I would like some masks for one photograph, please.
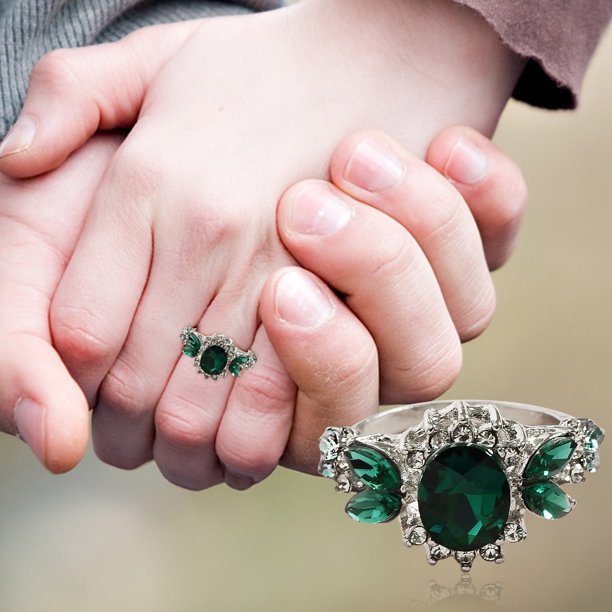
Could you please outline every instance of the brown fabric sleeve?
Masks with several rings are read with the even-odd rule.
[[[513,93],[514,98],[536,106],[552,109],[566,109],[575,107],[588,64],[606,27],[612,16],[612,0],[454,0],[458,3],[471,7],[484,17],[507,45],[520,55],[529,59]]]

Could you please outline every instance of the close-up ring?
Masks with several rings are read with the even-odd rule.
[[[462,570],[468,571],[477,555],[488,561],[500,563],[504,560],[503,543],[524,541],[527,533],[524,517],[526,509],[546,519],[558,519],[570,512],[576,503],[559,485],[583,482],[587,473],[597,471],[600,463],[598,450],[605,432],[590,419],[578,418],[546,408],[508,402],[472,400],[430,402],[399,407],[371,416],[350,427],[328,427],[320,439],[321,458],[318,471],[325,477],[335,479],[337,491],[354,494],[344,509],[350,517],[363,523],[385,523],[399,516],[404,542],[407,546],[424,545],[430,565],[452,556],[459,562]]]
[[[228,373],[237,378],[243,370],[252,368],[258,359],[251,350],[244,351],[237,347],[231,338],[221,333],[206,335],[201,334],[191,327],[185,325],[180,336],[182,343],[182,351],[184,355],[194,358],[194,365],[199,373],[205,377],[216,380],[220,377],[224,378]]]

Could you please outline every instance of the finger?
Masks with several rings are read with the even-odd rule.
[[[50,315],[53,342],[72,375],[84,391],[90,404],[94,405],[98,388],[121,349],[146,283],[152,256],[151,221],[148,216],[150,198],[149,186],[136,179],[133,171],[124,172],[120,147],[98,192],[76,248],[53,299]],[[116,179],[118,172],[122,173],[123,180]]]
[[[294,420],[283,461],[286,466],[315,474],[318,460],[318,439],[328,425],[349,425],[375,412],[378,405],[378,364],[376,346],[365,328],[331,290],[310,273],[295,267],[281,269],[271,277],[262,294],[260,312],[267,334],[279,357],[298,388]]]
[[[277,466],[286,446],[292,424],[296,394],[296,389],[270,342],[264,328],[260,327],[251,348],[258,360],[254,368],[241,374],[235,382],[217,434],[216,443],[216,452],[224,468],[225,482],[236,489],[245,489],[267,477]]]
[[[406,151],[382,134],[362,133],[350,137],[339,146],[331,159],[331,178],[338,187],[358,200],[376,208],[395,219],[409,231],[424,252],[433,269],[459,336],[464,342],[480,334],[490,322],[494,311],[495,293],[486,262],[480,236],[472,214],[459,193],[436,170]]]
[[[231,375],[216,380],[206,379],[194,369],[194,360],[183,355],[178,361],[155,410],[155,439],[153,449],[154,458],[162,474],[171,482],[185,488],[199,491],[224,481],[223,468],[217,456],[215,445],[219,427],[234,381]],[[256,330],[255,317],[246,317],[242,313],[256,312],[256,303],[250,303],[248,299],[243,303],[236,303],[235,292],[230,292],[216,297],[210,304],[196,327],[202,335],[223,334],[232,338],[236,346],[245,351],[252,346]]]
[[[18,120],[0,146],[0,171],[13,177],[30,177],[58,167],[74,151],[82,145],[98,130],[132,126],[138,114],[149,83],[168,57],[183,43],[195,27],[194,22],[186,22],[179,27],[154,26],[155,30],[146,28],[146,36],[141,29],[118,42],[70,50],[56,50],[44,56],[34,67],[23,109]],[[153,30],[159,35],[154,38],[149,35]]]
[[[86,399],[52,347],[49,326],[50,301],[81,228],[88,201],[117,145],[117,140],[109,138],[97,138],[78,153],[59,171],[26,182],[0,181],[2,208],[0,227],[0,429],[20,436],[26,441],[43,465],[53,472],[63,472],[75,466],[83,456],[88,441],[89,417]],[[54,204],[48,211],[41,202]]]
[[[17,333],[4,339],[3,348],[0,352],[0,403],[3,414],[2,430],[17,434],[26,442],[41,463],[53,473],[61,473],[70,470],[82,459],[87,447],[89,423],[88,406],[82,392],[70,376],[57,354],[48,341],[26,333]]]
[[[399,223],[374,208],[340,193],[336,187],[322,181],[305,181],[287,191],[280,203],[277,216],[280,235],[289,250],[300,263],[345,296],[349,307],[364,324],[376,342],[380,354],[382,396],[384,401],[415,401],[430,398],[443,392],[456,378],[461,362],[460,341],[437,280],[423,252],[412,236]]]
[[[0,427],[5,432],[18,435],[23,438],[41,463],[52,472],[59,473],[73,468],[84,455],[88,439],[89,418],[87,404],[82,392],[70,376],[51,344],[47,320],[49,297],[61,271],[54,252],[37,236],[18,238],[17,234],[25,234],[24,229],[16,224],[8,224],[4,218],[2,249],[0,256],[0,338]],[[39,278],[37,262],[46,262],[44,278]]]
[[[152,230],[155,250],[143,293],[137,301],[137,307],[125,337],[118,342],[117,354],[105,377],[100,389],[93,422],[93,439],[97,456],[107,463],[126,469],[137,467],[153,458],[154,413],[180,355],[178,338],[182,327],[200,320],[219,288],[220,277],[206,252],[206,246],[216,253],[223,247],[211,245],[205,230],[206,214],[200,210],[197,219],[193,216],[177,230],[172,227]],[[210,267],[202,275],[202,261],[207,261]],[[235,318],[240,321],[240,313],[234,313]],[[256,302],[251,308],[256,311]]]
[[[489,268],[493,270],[502,266],[510,256],[515,246],[527,203],[527,189],[524,177],[515,163],[485,137],[471,128],[463,127],[452,127],[439,134],[430,145],[426,159],[428,163],[452,180],[455,186],[464,197],[477,223],[481,236]]]

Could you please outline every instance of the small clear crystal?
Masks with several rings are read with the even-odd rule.
[[[449,549],[440,545],[434,545],[430,550],[430,554],[431,558],[437,561],[444,559],[450,556],[451,552]]]
[[[454,556],[457,561],[463,566],[470,567],[474,561],[476,553],[473,551],[466,551],[464,552],[456,552]]]
[[[430,447],[435,450],[443,446],[447,443],[448,439],[446,433],[441,431],[439,431],[430,436],[429,443]]]
[[[335,464],[326,461],[322,461],[319,465],[319,473],[326,478],[334,478],[336,474]]]
[[[473,434],[472,430],[468,425],[460,424],[455,427],[452,432],[452,437],[455,442],[462,442],[466,443],[471,442],[473,438]]]
[[[425,529],[421,526],[417,526],[412,528],[408,536],[408,542],[412,545],[421,545],[425,543],[427,539],[427,533]]]
[[[575,463],[571,468],[570,473],[570,479],[572,483],[579,483],[585,481],[584,470],[583,466],[579,463]]]
[[[420,451],[415,451],[410,453],[407,457],[406,462],[407,467],[414,469],[422,468],[424,464],[424,453]]]
[[[340,492],[347,493],[350,491],[351,487],[350,480],[345,474],[338,475],[336,490]]]
[[[497,443],[497,437],[495,433],[490,429],[485,429],[478,432],[476,440],[477,443],[487,448],[494,448]]]
[[[587,468],[590,473],[594,473],[600,468],[601,464],[599,453],[595,452],[590,457],[587,464]]]
[[[519,523],[510,523],[506,525],[504,532],[505,539],[510,542],[515,543],[519,542],[525,539],[527,535],[524,527]]]
[[[486,561],[494,561],[501,557],[501,551],[500,547],[492,544],[490,544],[480,549],[480,554],[482,558]]]
[[[334,429],[328,428],[324,434],[320,439],[319,444],[319,449],[321,453],[326,460],[332,460],[337,458],[340,444],[338,432]]]

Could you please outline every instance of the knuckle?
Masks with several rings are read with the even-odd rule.
[[[148,397],[148,387],[141,374],[129,366],[125,360],[118,358],[106,377],[100,390],[100,402],[114,411],[135,420],[149,419],[152,411],[153,400]]]
[[[484,332],[492,321],[496,308],[496,300],[495,291],[492,283],[487,283],[483,289],[482,293],[472,303],[468,313],[464,320],[461,324],[457,325],[457,329],[461,342],[466,342],[475,338]]]
[[[249,372],[238,382],[237,389],[243,401],[248,402],[248,406],[255,418],[262,421],[261,425],[265,426],[268,420],[289,403],[293,403],[294,395],[294,387],[286,373],[270,367],[263,367],[259,367]]]
[[[259,482],[269,475],[277,466],[284,449],[284,443],[278,443],[278,437],[271,439],[266,436],[266,432],[282,430],[284,419],[289,432],[291,412],[286,409],[293,406],[295,395],[295,387],[286,374],[270,368],[261,368],[260,372],[251,371],[235,388],[234,392],[245,414],[243,418],[232,420],[231,426],[226,429],[222,428],[217,438],[216,451],[221,462],[232,472],[248,475],[255,481]]]
[[[322,420],[326,422],[336,418],[338,398],[342,397],[344,403],[349,398],[354,398],[357,404],[361,402],[363,390],[367,388],[373,377],[377,378],[378,368],[378,352],[373,341],[370,337],[368,340],[352,347],[350,354],[344,355],[343,359],[336,360],[333,365],[327,364],[323,370],[316,364],[312,364],[313,377],[316,381],[314,388],[317,395],[317,403],[320,407]]]
[[[113,467],[125,470],[135,470],[151,460],[151,456],[124,452],[119,452],[115,449],[109,448],[104,445],[98,444],[94,444],[95,455],[104,463]]]
[[[255,482],[259,482],[263,480],[272,473],[278,464],[283,448],[277,451],[272,445],[266,444],[254,437],[249,440],[243,440],[240,446],[238,447],[232,445],[223,447],[223,452],[218,445],[218,455],[220,460],[224,467],[234,473],[248,476]]]
[[[406,271],[410,268],[410,263],[416,260],[416,243],[408,239],[406,232],[394,235],[387,235],[384,241],[377,245],[376,256],[366,263],[370,269],[365,269],[365,274],[374,278],[395,279],[405,278]]]
[[[221,469],[203,470],[196,471],[197,473],[187,469],[184,464],[168,463],[157,460],[158,468],[165,479],[174,485],[192,491],[201,491],[225,482]]]
[[[86,307],[71,305],[53,306],[51,313],[51,330],[54,344],[62,357],[67,361],[80,363],[86,365],[103,363],[114,354],[113,336],[109,326],[102,320]]]
[[[68,88],[79,83],[78,67],[73,50],[65,49],[57,49],[48,53],[38,60],[32,71],[30,79],[30,83],[40,83],[52,88]]]
[[[189,449],[198,449],[212,446],[215,442],[217,428],[216,424],[203,423],[201,419],[194,416],[198,413],[202,413],[202,407],[185,398],[175,396],[164,398],[164,406],[159,406],[155,414],[155,430],[164,437],[167,442],[173,446]]]
[[[442,195],[436,199],[439,203],[438,205],[430,206],[424,214],[419,217],[422,219],[420,231],[414,227],[414,232],[420,234],[421,239],[433,243],[439,241],[443,244],[451,242],[453,237],[459,232],[464,231],[464,224],[462,220],[465,205],[458,193],[453,190],[448,192],[448,195]]]
[[[244,220],[236,207],[229,205],[208,205],[215,200],[197,196],[190,196],[183,200],[185,221],[184,226],[185,230],[184,241],[189,245],[197,245],[208,250],[223,247],[234,243],[244,236]]]
[[[159,199],[165,187],[166,181],[166,173],[162,161],[158,156],[152,155],[150,147],[145,148],[135,139],[127,139],[119,148],[114,156],[109,169],[109,179],[105,182],[114,193],[118,193],[120,201],[138,201]]]
[[[517,177],[509,182],[510,188],[504,198],[497,203],[496,210],[495,224],[498,232],[504,232],[507,230],[514,230],[521,222],[527,208],[528,193],[526,184],[522,176],[517,169]]]
[[[436,351],[426,351],[418,361],[418,366],[411,371],[407,383],[410,401],[428,401],[439,396],[450,388],[457,379],[460,373],[462,364],[462,351],[458,337],[456,337]]]

